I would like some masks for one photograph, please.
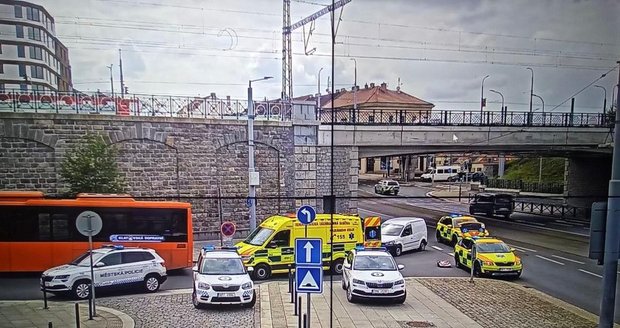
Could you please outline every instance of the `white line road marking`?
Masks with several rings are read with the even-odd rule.
[[[551,224],[558,225],[568,227],[575,227],[575,226],[571,224],[567,224],[558,222],[554,222]]]
[[[561,265],[565,265],[564,263],[551,259],[538,255],[535,256],[541,259],[546,260],[547,260],[547,261]]]
[[[597,278],[602,278],[602,276],[598,274],[587,271],[582,269],[578,269],[578,271],[594,276],[599,277]]]
[[[579,261],[567,258],[560,256],[555,255],[551,255],[552,257],[568,261],[584,265],[586,263]]]
[[[432,248],[439,251],[443,251],[443,249],[439,247],[435,246],[431,246]]]
[[[526,251],[517,247],[512,247],[516,250],[521,252],[525,252],[524,253],[528,251]]]
[[[567,219],[566,221],[574,225],[585,226],[586,224],[585,225],[584,221],[573,220]]]
[[[516,249],[519,249],[528,251],[536,253],[537,251],[533,249],[526,248],[526,247],[512,245],[508,245]]]
[[[383,217],[388,218],[392,218],[392,216],[382,213],[381,213],[374,211],[362,208],[358,208],[359,211],[362,211],[377,215]]]
[[[450,256],[454,256],[454,253],[446,253]]]
[[[523,220],[517,220],[519,219],[513,221],[518,222],[525,224],[532,225],[542,226],[546,226],[545,224],[536,222],[527,221]]]

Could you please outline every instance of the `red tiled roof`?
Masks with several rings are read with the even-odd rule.
[[[384,83],[383,85],[366,88],[360,88],[355,94],[357,106],[360,107],[370,107],[374,105],[382,105],[398,107],[408,107],[430,109],[434,107],[433,104],[401,91],[388,90]],[[334,108],[347,107],[352,107],[354,103],[354,92],[347,90],[343,92],[340,92],[338,96],[334,101]],[[332,107],[331,102],[328,102],[322,107],[327,108]]]

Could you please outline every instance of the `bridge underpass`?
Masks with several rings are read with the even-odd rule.
[[[611,172],[611,160],[612,148],[608,146],[612,139],[611,129],[604,127],[547,127],[535,126],[519,127],[497,126],[434,126],[334,125],[334,147],[353,149],[360,159],[381,157],[414,156],[442,153],[515,155],[537,157],[566,157],[565,181],[564,196],[568,204],[581,207],[589,207],[593,201],[606,199],[608,183]],[[319,126],[319,145],[325,146],[331,143],[331,126]]]

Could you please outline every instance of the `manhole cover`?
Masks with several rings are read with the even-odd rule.
[[[402,327],[407,328],[421,328],[436,327],[432,322],[424,321],[410,321],[406,322],[401,322]]]

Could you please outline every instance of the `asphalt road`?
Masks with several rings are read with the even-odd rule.
[[[587,258],[588,238],[572,232],[564,226],[547,225],[543,226],[483,217],[478,219],[484,223],[493,235],[502,239],[516,249],[524,264],[524,271],[520,279],[514,282],[537,289],[596,314],[599,314],[602,285],[602,266],[596,265],[596,261]],[[425,252],[406,254],[396,260],[406,266],[405,273],[411,276],[431,276],[468,275],[465,271],[455,268],[441,269],[435,264],[439,260],[453,260],[451,247],[434,241],[435,224],[439,216],[448,212],[436,204],[431,208],[425,204],[421,207],[411,204],[408,199],[390,198],[376,198],[372,199],[360,199],[359,204],[360,216],[378,215],[385,219],[394,217],[411,216],[424,218],[429,228],[428,233],[430,242]],[[620,322],[620,295],[618,293],[616,305],[616,322]],[[360,196],[371,196],[374,194],[361,191]],[[442,202],[440,199],[433,202]]]

